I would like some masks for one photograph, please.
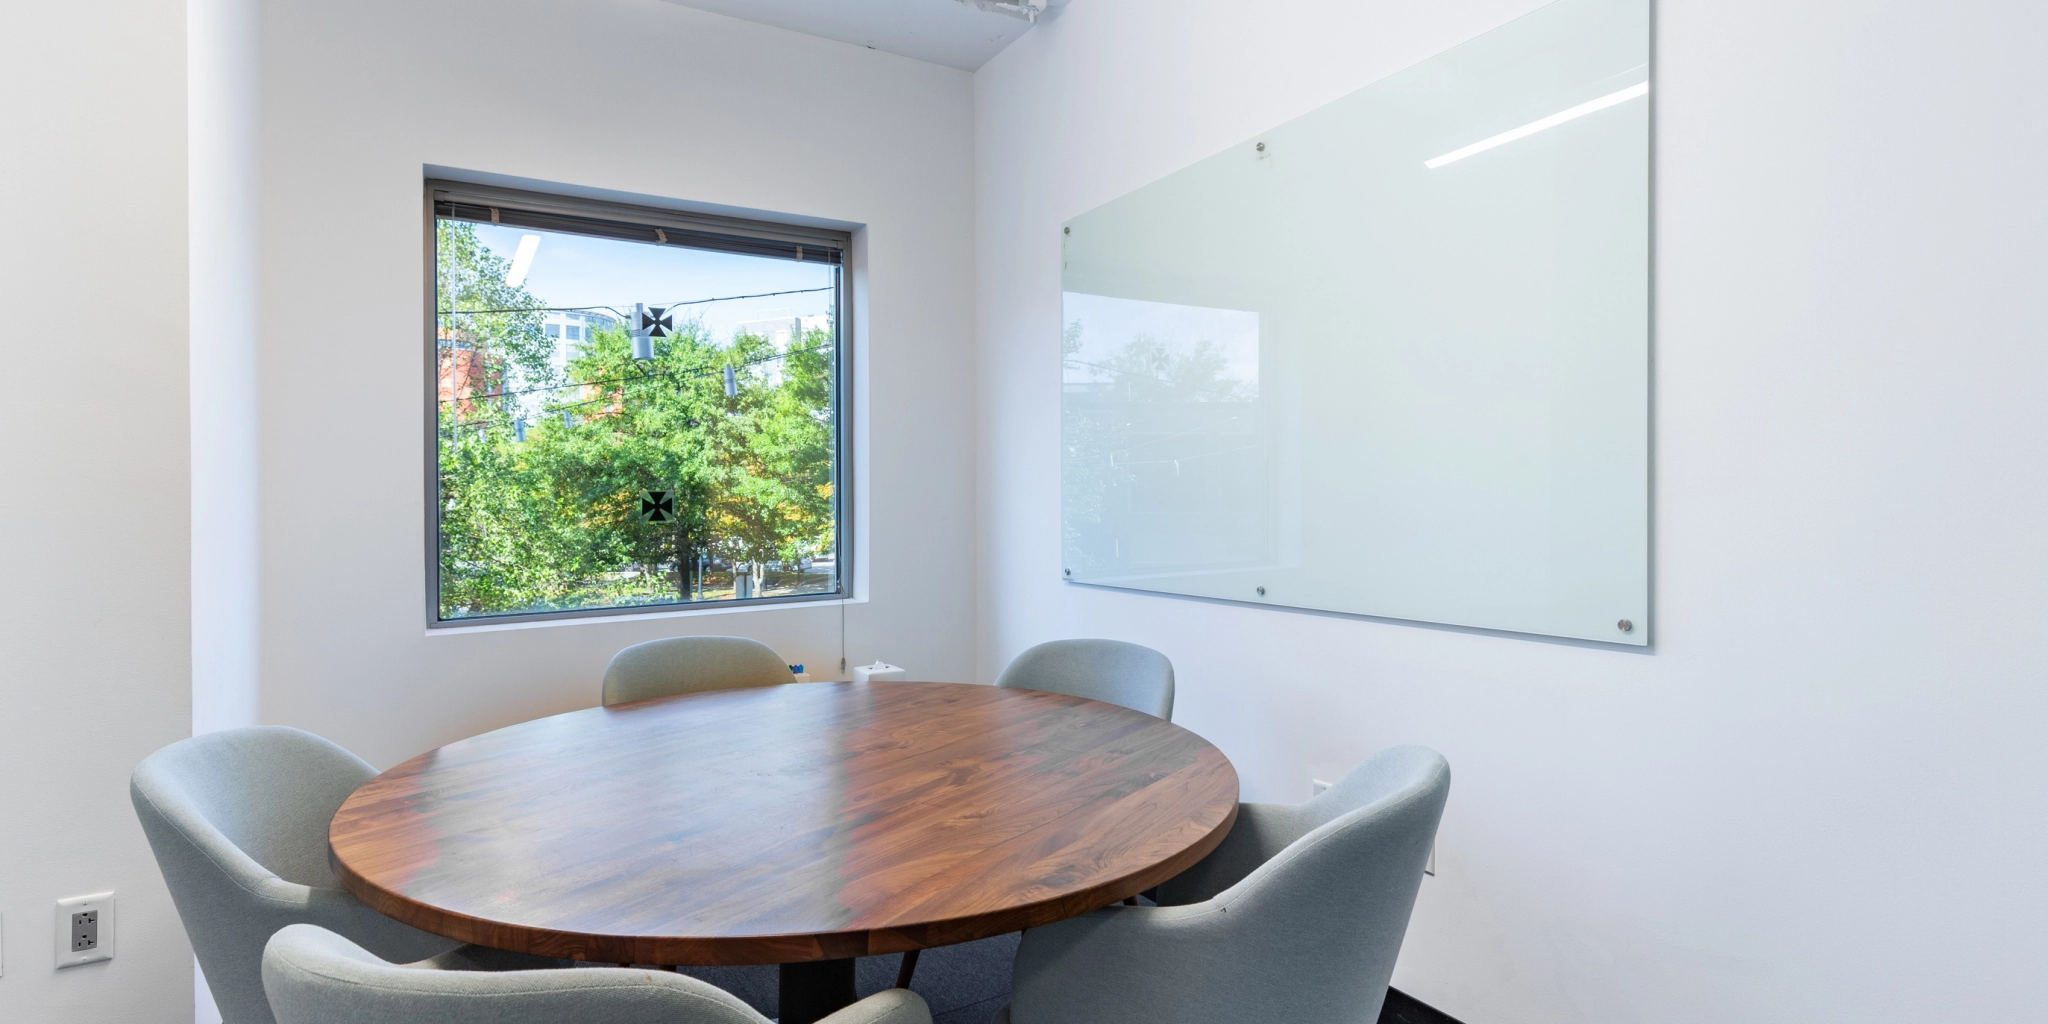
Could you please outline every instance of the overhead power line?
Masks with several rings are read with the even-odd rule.
[[[482,393],[441,400],[441,404],[453,404],[464,401],[472,402],[490,398],[514,396],[548,391],[659,379],[685,379],[722,373],[725,366],[749,366],[782,359],[795,354],[827,350],[831,344],[798,348],[792,348],[779,353],[715,366],[663,372],[650,372],[637,375],[586,381],[579,381],[558,385]]]
[[[595,310],[606,310],[624,320],[628,315],[617,308],[605,305],[570,307],[535,307],[495,308],[460,310],[438,310],[437,315],[461,315],[540,312],[585,312]],[[819,287],[678,301],[661,305],[663,309],[727,301],[810,293],[835,290],[836,286]]]

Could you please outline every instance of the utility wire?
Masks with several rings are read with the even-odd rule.
[[[1087,367],[1118,375],[1146,379],[1176,387],[1186,386],[1185,382],[1175,381],[1149,374],[1075,359],[1069,357],[1063,361],[1069,364]],[[1205,387],[1197,387],[1195,391],[1208,390],[1219,390],[1230,384],[1242,384],[1234,378]]]
[[[629,315],[607,304],[575,307],[540,307],[496,308],[465,310],[438,310],[437,315],[457,315],[544,312],[581,312],[595,310],[606,310],[625,320]],[[726,301],[809,293],[834,290],[837,286],[820,287],[691,300],[682,300],[655,308],[670,309],[680,307]]]
[[[1201,453],[1174,459],[1157,459],[1116,463],[1112,452],[1112,468],[1123,468],[1142,465],[1151,465],[1178,464],[1199,459],[1245,451],[1262,449],[1263,445],[1249,445],[1228,449]]]
[[[555,390],[667,378],[684,379],[720,373],[727,364],[721,363],[713,367],[645,374],[589,381],[579,381],[566,384],[476,394],[441,400],[442,404],[452,404],[459,401],[476,401],[489,398],[513,396]],[[789,349],[773,355],[744,360],[730,364],[734,366],[749,366],[782,359],[794,354],[826,350],[833,346],[823,345]]]

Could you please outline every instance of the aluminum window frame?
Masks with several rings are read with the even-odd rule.
[[[844,602],[852,599],[855,543],[851,428],[853,314],[850,278],[855,269],[852,232],[830,228],[710,214],[431,178],[425,181],[423,208],[423,481],[425,588],[425,624],[429,631],[649,615],[679,615],[739,609]],[[481,221],[622,240],[776,258],[835,264],[833,335],[833,455],[835,587],[830,593],[537,611],[441,618],[438,295],[438,220],[480,220],[440,213],[446,205],[488,211],[489,220]]]

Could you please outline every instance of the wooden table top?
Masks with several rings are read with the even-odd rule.
[[[498,948],[599,962],[657,964],[784,963],[902,951],[976,939],[1061,920],[1140,892],[1185,870],[1215,847],[1235,822],[1239,786],[1234,768],[1216,747],[1183,728],[1129,709],[1064,695],[970,684],[880,682],[810,683],[700,693],[573,712],[515,725],[427,752],[368,781],[341,806],[330,825],[330,858],[345,887],[377,910],[423,930]]]

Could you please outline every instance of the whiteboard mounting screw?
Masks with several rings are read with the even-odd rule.
[[[1633,632],[1633,624],[1631,620],[1624,618],[1617,622],[1617,629],[1624,633]]]
[[[1063,571],[1063,576],[1071,577],[1072,573],[1071,568],[1064,568]]]
[[[1063,228],[1063,235],[1071,235],[1071,228],[1072,227],[1068,226]]]
[[[1256,593],[1260,596],[1265,596],[1266,592],[1266,588],[1263,586],[1258,586],[1256,589]]]
[[[1257,152],[1264,152],[1266,149],[1266,144],[1262,142],[1257,143],[1255,148]]]

